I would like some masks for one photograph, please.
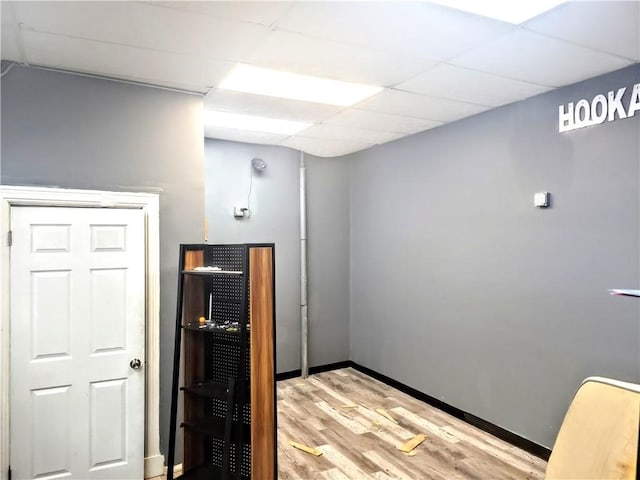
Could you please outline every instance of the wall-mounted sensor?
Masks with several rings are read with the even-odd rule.
[[[261,172],[266,169],[267,165],[265,161],[262,159],[257,157],[252,159],[251,163],[253,168],[254,169],[259,172]]]
[[[538,192],[534,194],[534,206],[544,208],[549,206],[549,200],[550,196],[549,192]]]
[[[235,218],[248,218],[250,215],[250,211],[248,208],[244,207],[234,206],[234,209],[233,214]]]

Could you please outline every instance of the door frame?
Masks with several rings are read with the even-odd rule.
[[[159,269],[159,195],[152,193],[140,193],[16,186],[0,186],[0,424],[2,428],[0,434],[0,480],[6,480],[10,459],[10,399],[9,394],[10,380],[10,249],[8,242],[10,228],[11,208],[15,206],[44,206],[104,208],[125,208],[142,209],[145,217],[145,250],[146,254],[145,271],[146,292],[145,305],[145,346],[146,352],[145,393],[144,476],[148,478],[162,475],[164,466],[164,457],[160,452],[159,417]]]

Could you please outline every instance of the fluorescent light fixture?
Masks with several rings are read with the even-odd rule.
[[[565,0],[462,0],[430,0],[431,2],[483,16],[514,24],[520,24],[567,1]]]
[[[382,87],[340,81],[291,73],[243,64],[237,64],[217,88],[256,94],[340,106],[349,106],[382,91]]]
[[[311,123],[300,122],[239,114],[209,110],[205,109],[203,119],[204,126],[220,127],[241,130],[267,133],[293,135],[312,125]]]

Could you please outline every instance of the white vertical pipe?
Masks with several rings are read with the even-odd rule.
[[[300,181],[300,253],[301,273],[300,284],[301,288],[300,305],[301,337],[301,374],[303,378],[308,378],[308,316],[307,293],[307,248],[306,215],[306,173],[304,159],[304,154],[301,150],[300,155],[300,167],[299,171]]]

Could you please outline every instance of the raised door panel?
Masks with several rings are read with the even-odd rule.
[[[117,379],[100,382],[92,382],[90,386],[90,409],[89,413],[90,421],[90,470],[104,469],[124,464],[127,460],[126,444],[127,440],[127,379]]]
[[[102,225],[91,225],[91,252],[98,252],[121,251],[126,251],[127,225]]]
[[[56,360],[71,356],[71,270],[63,270],[59,271],[31,271],[31,345],[32,359],[38,361]]]
[[[31,235],[32,253],[70,252],[71,248],[71,235],[70,233],[71,225],[66,224],[62,225],[31,225]]]
[[[127,349],[127,270],[123,267],[113,269],[91,269],[90,274],[90,315],[91,355],[96,354],[123,351]]]
[[[72,471],[71,464],[72,453],[70,448],[71,442],[70,414],[72,409],[72,390],[70,385],[55,387],[55,388],[32,390],[30,397],[30,405],[32,421],[30,427],[33,431],[31,449],[31,478],[44,479],[50,480],[70,476]]]

